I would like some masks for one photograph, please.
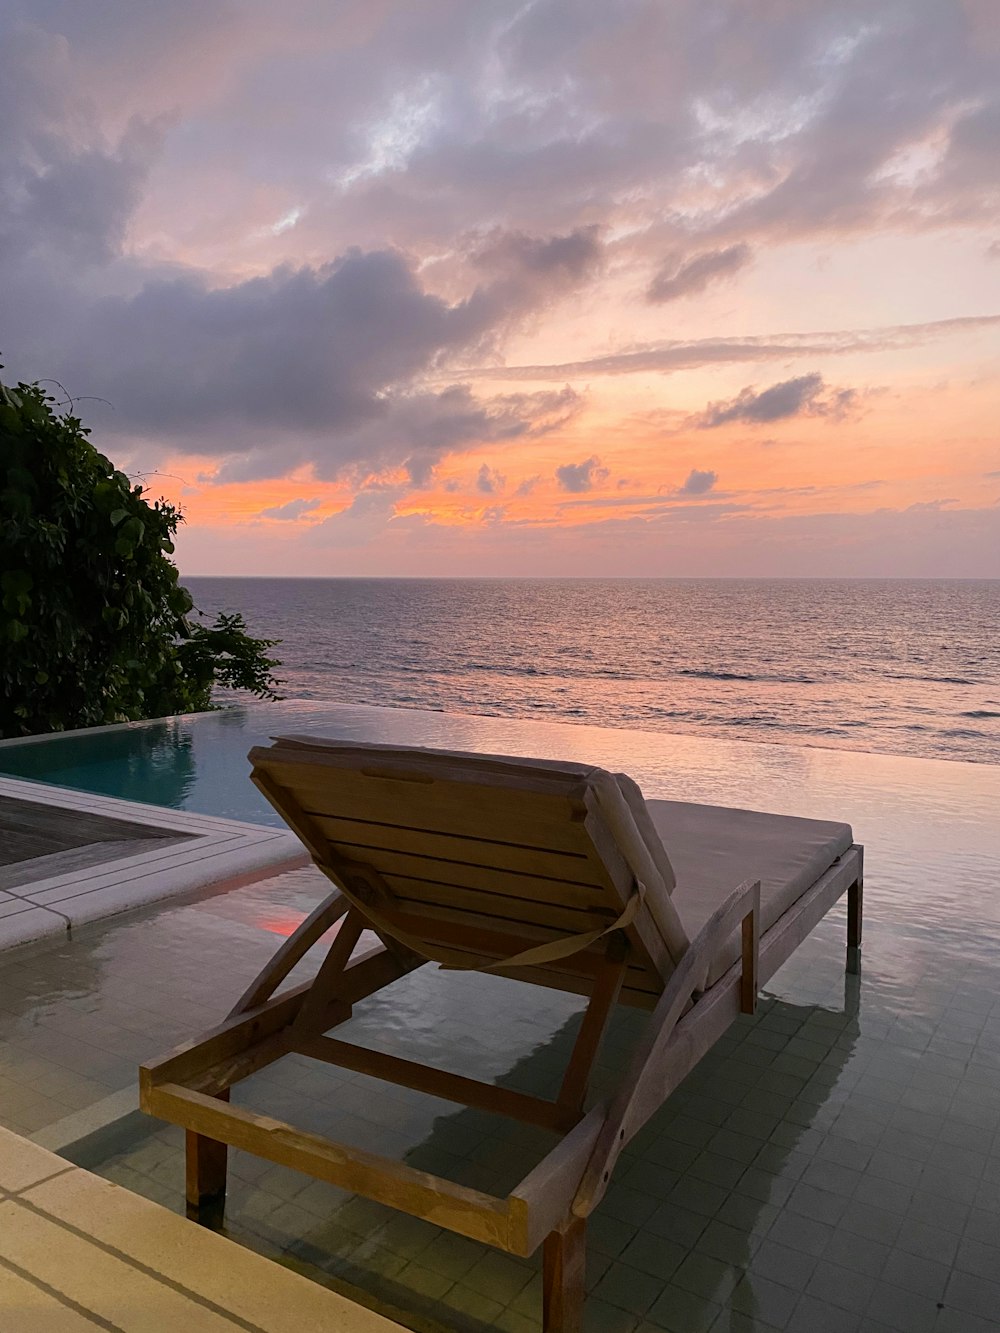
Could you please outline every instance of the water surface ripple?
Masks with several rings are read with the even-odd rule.
[[[255,633],[279,639],[286,696],[327,702],[417,707],[458,713],[590,722],[600,725],[1000,764],[1000,580],[654,580],[186,579],[203,611],[242,610]]]

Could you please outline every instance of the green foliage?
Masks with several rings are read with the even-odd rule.
[[[276,660],[266,655],[277,641],[249,637],[242,616],[221,614],[211,626],[192,623],[193,604],[170,557],[181,512],[163,500],[152,501],[92,445],[78,418],[54,411],[54,400],[36,385],[0,386],[0,736],[6,737],[211,709],[215,685],[274,700]]]

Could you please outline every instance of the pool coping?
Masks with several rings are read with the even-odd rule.
[[[295,1333],[304,1329],[334,1329],[341,1333],[404,1333],[396,1321],[225,1237],[182,1218],[162,1206],[80,1168],[5,1129],[0,1129],[0,1216],[5,1227],[5,1263],[0,1269],[0,1306],[19,1310],[31,1328],[95,1327],[133,1329],[230,1326],[256,1333]]]
[[[166,808],[0,775],[0,795],[64,809],[105,816],[187,835],[186,841],[111,860],[7,889],[0,893],[0,950],[66,934],[76,927],[196,889],[248,883],[309,860],[296,836],[286,830]]]

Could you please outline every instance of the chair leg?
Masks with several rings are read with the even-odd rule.
[[[860,879],[848,889],[847,971],[855,974],[860,972],[863,902],[863,885]]]
[[[573,1218],[545,1239],[543,1249],[543,1333],[581,1333],[584,1297],[586,1242],[586,1219]]]
[[[227,1179],[228,1145],[187,1129],[185,1136],[186,1158],[186,1213],[188,1218],[214,1230],[220,1230],[224,1220]],[[229,1101],[229,1089],[218,1095],[220,1100]]]

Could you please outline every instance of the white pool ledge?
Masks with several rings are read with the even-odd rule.
[[[306,861],[301,843],[289,831],[91,794],[77,790],[0,776],[0,796],[154,827],[187,835],[187,840],[59,874],[0,892],[0,950],[62,934],[68,930],[152,902],[207,887],[236,886]]]

